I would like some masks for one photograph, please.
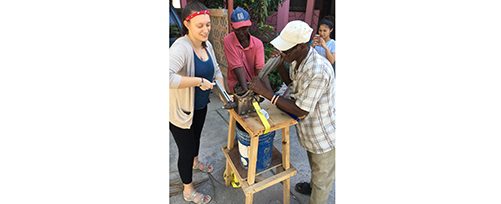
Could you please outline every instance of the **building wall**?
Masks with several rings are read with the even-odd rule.
[[[295,20],[300,20],[304,21],[305,19],[305,12],[289,12],[288,22]],[[314,29],[314,33],[316,33],[318,25],[319,20],[320,10],[314,10],[313,13],[312,23],[310,26]],[[268,17],[266,23],[276,28],[277,28],[277,12],[274,13]],[[282,30],[276,30],[275,31],[279,32]]]

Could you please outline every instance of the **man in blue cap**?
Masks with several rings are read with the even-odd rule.
[[[250,82],[264,67],[265,62],[264,53],[264,47],[262,41],[250,34],[249,29],[252,24],[249,13],[241,7],[237,7],[231,14],[231,25],[234,30],[224,37],[224,50],[227,60],[228,67],[227,74],[228,92],[238,94],[245,93],[248,89],[247,82]],[[270,82],[265,76],[265,85],[271,90]]]

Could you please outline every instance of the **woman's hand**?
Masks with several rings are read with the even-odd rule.
[[[315,47],[319,45],[317,42],[318,41],[313,40],[312,44],[310,45],[313,47]]]
[[[318,44],[324,48],[327,48],[325,40],[321,37],[319,37],[318,40]]]
[[[200,89],[204,91],[209,90],[207,89],[212,89],[215,84],[216,83],[213,83],[209,81],[204,78],[201,78],[202,80],[200,85],[199,86]]]
[[[318,34],[313,37],[311,46],[314,47],[319,45],[319,40],[318,39],[320,38]]]

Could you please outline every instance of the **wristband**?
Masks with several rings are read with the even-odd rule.
[[[273,105],[273,102],[275,99],[277,95],[276,94],[274,95],[273,96],[270,100],[270,101]]]
[[[276,98],[275,98],[274,102],[272,102],[273,105],[277,105],[276,104],[280,96],[278,94]]]

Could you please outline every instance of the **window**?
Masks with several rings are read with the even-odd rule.
[[[290,0],[290,4],[289,9],[290,11],[301,12],[305,12],[307,3],[307,1],[303,0]]]
[[[306,12],[307,0],[290,0],[290,7],[289,5],[290,11],[301,12]],[[322,6],[323,1],[326,1],[324,0],[315,0],[314,7],[315,10],[319,10]]]

